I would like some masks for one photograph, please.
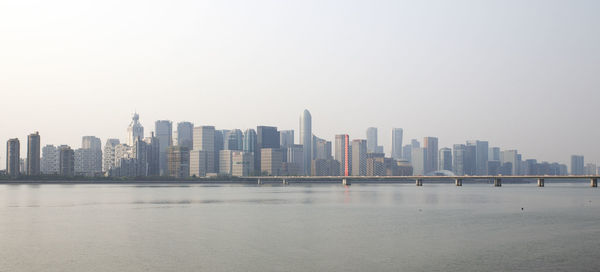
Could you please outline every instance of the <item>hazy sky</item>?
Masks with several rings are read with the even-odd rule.
[[[68,144],[79,149],[82,135],[94,135],[103,139],[117,137],[124,141],[132,113],[137,110],[148,135],[154,128],[154,120],[191,121],[198,125],[214,125],[219,129],[242,128],[269,125],[298,130],[298,118],[305,108],[312,112],[314,134],[332,140],[335,134],[349,133],[352,138],[365,138],[367,126],[379,127],[379,140],[389,153],[392,126],[404,128],[405,143],[414,137],[437,136],[442,147],[472,139],[488,140],[490,145],[519,150],[527,158],[568,163],[571,154],[584,154],[587,162],[600,162],[600,131],[598,109],[600,98],[600,1],[481,1],[280,1],[33,1],[0,1],[0,115],[1,169],[5,166],[5,143],[8,138],[20,137],[23,157],[26,152],[26,134],[40,131],[43,144]]]

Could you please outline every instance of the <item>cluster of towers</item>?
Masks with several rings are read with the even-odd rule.
[[[438,148],[438,137],[425,137],[422,144],[414,138],[408,145],[403,145],[403,128],[392,128],[390,157],[386,157],[383,146],[378,145],[377,127],[369,127],[366,132],[366,139],[351,139],[348,134],[335,135],[334,144],[313,134],[312,127],[312,116],[307,109],[300,114],[298,145],[296,143],[294,130],[280,130],[273,126],[259,126],[248,129],[217,129],[213,126],[202,125],[198,126],[190,122],[178,122],[174,128],[170,120],[157,120],[153,132],[146,138],[139,114],[135,113],[129,126],[125,144],[115,138],[107,139],[103,149],[100,138],[92,136],[83,136],[81,148],[73,149],[66,145],[47,145],[41,148],[39,132],[27,136],[27,160],[20,160],[20,143],[17,138],[7,141],[7,160],[6,174],[12,177],[23,175],[101,176],[126,177],[167,176],[178,177],[277,175],[282,176],[391,176],[416,175],[568,175],[566,164],[539,162],[533,159],[524,160],[517,150],[502,150],[497,147],[490,147],[487,141],[468,141],[464,144],[456,144],[451,148]],[[595,164],[584,164],[583,156],[574,155],[571,159],[571,174],[580,175],[586,174],[593,175],[599,173]]]

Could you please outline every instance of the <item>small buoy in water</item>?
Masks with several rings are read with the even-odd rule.
[[[419,209],[419,213],[420,212],[423,210]]]
[[[521,210],[523,211],[524,209],[522,206]]]

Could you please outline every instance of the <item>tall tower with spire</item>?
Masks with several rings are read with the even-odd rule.
[[[127,138],[127,143],[129,146],[133,146],[135,142],[138,138],[143,140],[144,136],[144,129],[140,122],[139,121],[139,116],[136,111],[133,116],[132,121],[129,126],[127,130],[128,137]]]

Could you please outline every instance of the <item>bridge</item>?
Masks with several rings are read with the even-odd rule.
[[[256,181],[258,184],[269,183],[278,183],[289,184],[290,182],[301,183],[319,183],[317,182],[330,183],[340,182],[344,185],[349,185],[353,182],[362,183],[368,183],[387,182],[385,183],[399,182],[414,181],[417,186],[423,186],[424,181],[432,182],[433,181],[453,181],[456,186],[462,186],[464,180],[483,181],[493,182],[494,186],[498,187],[502,186],[502,181],[510,180],[517,181],[532,180],[537,182],[537,187],[545,187],[545,180],[590,180],[590,187],[597,187],[599,176],[587,176],[576,175],[556,176],[542,175],[538,176],[534,175],[526,175],[522,176],[259,176],[243,177],[244,180]]]

